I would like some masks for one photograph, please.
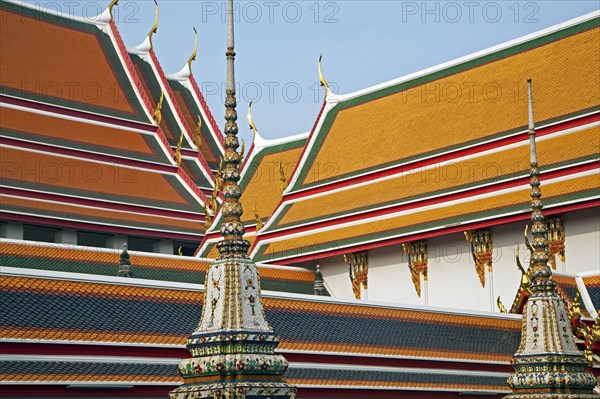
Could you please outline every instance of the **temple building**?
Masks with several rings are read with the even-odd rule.
[[[587,399],[600,375],[600,70],[600,12],[591,13],[515,40],[351,94],[332,93],[318,64],[324,100],[310,132],[271,141],[259,134],[262,115],[252,115],[251,104],[237,104],[237,113],[249,115],[235,127],[235,97],[228,92],[226,121],[216,122],[191,71],[199,41],[191,26],[184,41],[190,55],[178,72],[164,73],[151,41],[161,30],[159,5],[146,37],[135,43],[124,43],[112,15],[115,0],[95,19],[61,14],[13,0],[0,1],[0,128],[1,190],[0,215],[0,393],[5,397],[93,397],[201,398],[208,392],[215,398],[271,395],[275,398],[502,398],[566,398],[565,391]],[[228,55],[233,83],[233,25],[228,26]],[[537,308],[544,308],[543,342],[537,339]],[[254,132],[252,143],[238,142],[236,129]],[[218,360],[232,353],[239,355],[234,363]]]

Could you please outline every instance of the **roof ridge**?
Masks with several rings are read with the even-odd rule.
[[[560,31],[595,19],[600,18],[600,10],[596,10],[583,15],[519,37],[501,43],[442,63],[375,85],[349,93],[341,95],[339,94],[334,95],[328,102],[335,103],[343,102],[352,99],[384,89],[389,88],[404,82],[412,80],[415,78],[427,75],[433,72],[446,69],[453,66],[502,50]]]

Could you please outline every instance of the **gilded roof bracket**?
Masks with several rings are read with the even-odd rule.
[[[488,272],[492,273],[492,263],[493,251],[492,232],[489,230],[479,230],[472,233],[465,231],[464,234],[467,242],[470,243],[472,257],[475,263],[476,271],[480,280],[482,287],[485,287],[485,273],[487,268]]]
[[[564,265],[565,259],[565,235],[564,222],[562,217],[556,216],[547,219],[549,252],[549,261],[555,271],[556,269],[556,255]]]
[[[428,265],[428,249],[426,241],[415,241],[417,242],[406,243],[402,243],[403,252],[408,255],[408,264],[411,274],[411,278],[417,294],[421,298],[421,274],[423,277],[424,281],[427,281]]]
[[[202,126],[202,119],[200,115],[198,113],[197,118],[197,125],[193,133],[193,141],[198,151],[200,151],[202,146],[201,130]]]
[[[344,262],[349,266],[349,275],[354,295],[356,299],[367,299],[368,283],[368,255],[367,250],[343,255]]]
[[[182,159],[181,153],[183,140],[184,136],[184,132],[182,131],[175,151],[174,154],[174,160],[176,165],[179,166],[181,165]]]

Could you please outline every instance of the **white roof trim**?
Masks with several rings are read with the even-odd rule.
[[[66,362],[70,363],[77,362],[104,363],[121,363],[134,364],[138,363],[151,364],[172,364],[177,365],[181,362],[181,358],[152,357],[116,356],[103,356],[81,355],[51,355],[29,354],[2,354],[2,361],[14,361],[37,362]]]

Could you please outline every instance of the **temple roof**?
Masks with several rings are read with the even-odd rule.
[[[280,350],[291,362],[286,379],[305,388],[317,387],[333,389],[360,385],[390,389],[441,389],[452,392],[475,390],[503,392],[511,354],[518,344],[521,316],[484,313],[465,313],[447,310],[371,303],[265,291],[264,304],[268,319],[281,338]],[[18,354],[18,345],[61,344],[61,357],[30,356],[31,369],[24,370],[23,355],[8,357],[2,365],[3,380],[13,384],[30,384],[35,381],[59,384],[70,381],[73,361],[89,372],[79,372],[74,381],[96,384],[114,382],[120,374],[120,383],[141,384],[150,382],[171,384],[177,382],[176,359],[185,355],[184,346],[187,335],[194,327],[200,315],[202,303],[202,286],[182,283],[153,282],[148,280],[26,270],[3,267],[0,288],[2,292],[2,337],[5,347]],[[121,356],[130,355],[138,349],[156,353],[151,362]],[[89,359],[94,345],[102,345],[102,358]],[[123,363],[133,365],[127,374]]]
[[[3,1],[0,6],[3,14],[3,21],[0,33],[0,46],[3,52],[12,56],[3,58],[2,64],[1,93],[8,95],[104,115],[151,124],[151,107],[136,76],[113,20],[100,17],[94,18],[81,18],[70,15],[55,13],[26,3]]]
[[[535,75],[538,97],[553,99],[540,104],[538,113],[539,127],[598,109],[600,100],[597,82],[600,78],[597,62],[600,51],[596,45],[599,33],[597,11],[578,19],[403,78],[349,95],[337,96],[328,101],[328,109],[322,116],[317,129],[310,137],[308,145],[290,191],[294,192],[406,163],[516,134],[524,131],[523,116],[525,87],[519,84],[527,72]],[[317,173],[313,165],[330,165],[336,165],[327,174]],[[472,92],[462,91],[467,82],[474,82]]]
[[[600,70],[596,60],[600,59],[598,13],[593,13],[575,20],[403,78],[349,95],[330,97],[319,117],[282,201],[259,235],[251,254],[256,259],[290,263],[383,245],[528,218],[529,205],[523,193],[528,189],[528,138],[523,109],[527,90],[519,84],[525,75],[535,77],[539,98],[549,98],[537,106],[540,162],[548,214],[598,205],[600,185],[597,176],[600,158],[597,149],[600,144]],[[288,248],[295,248],[291,258]]]
[[[191,135],[154,54],[150,50],[147,61],[132,62],[111,16],[111,7],[95,18],[80,18],[21,3],[2,2],[2,79],[0,116],[2,133],[2,158],[8,167],[2,169],[2,211],[4,219],[113,233],[197,241],[204,233],[203,209],[205,196],[201,189],[212,189],[213,176],[206,162],[198,152],[190,147]],[[167,93],[162,109],[163,122],[158,127],[152,117],[157,101],[150,101],[158,86]],[[189,149],[182,149],[183,163],[180,168],[174,158],[176,150],[172,145],[174,131],[184,132]],[[13,82],[38,82],[32,86]]]
[[[253,243],[256,236],[256,220],[254,216],[254,210],[255,206],[263,223],[267,221],[280,202],[282,197],[279,168],[280,162],[287,177],[291,175],[296,166],[306,142],[306,133],[282,139],[272,140],[265,140],[259,136],[253,144],[243,166],[240,183],[242,194],[240,201],[244,207],[243,222],[246,230],[245,239]],[[197,251],[197,255],[216,259],[218,253],[214,245],[220,238],[219,230],[222,222],[222,214],[218,213],[202,244]]]
[[[204,196],[177,167],[148,168],[143,164],[129,164],[107,163],[104,159],[85,153],[74,153],[61,149],[38,144],[30,145],[22,142],[13,147],[10,142],[0,148],[3,161],[15,168],[3,168],[2,213],[14,219],[26,221],[38,219],[44,223],[66,225],[71,222],[78,226],[92,226],[96,229],[143,231],[149,234],[167,233],[171,237],[180,236],[189,239],[202,235],[204,230],[201,212]]]

